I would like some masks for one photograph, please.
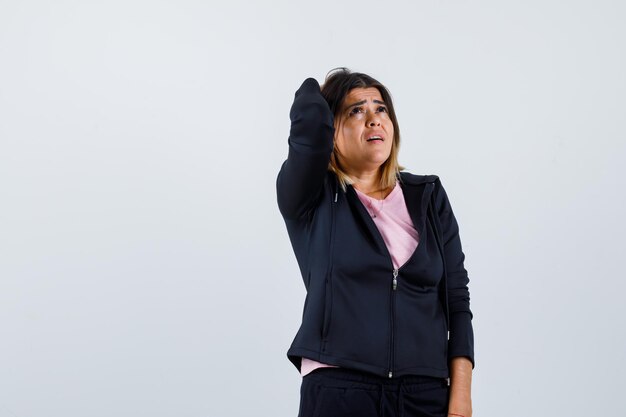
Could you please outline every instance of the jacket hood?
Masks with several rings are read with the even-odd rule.
[[[408,172],[402,171],[399,174],[400,180],[403,184],[418,185],[426,183],[433,183],[440,178],[436,175],[422,175],[412,174]]]

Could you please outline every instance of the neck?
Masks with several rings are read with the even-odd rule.
[[[381,190],[380,183],[381,176],[380,169],[377,169],[369,171],[360,171],[346,170],[347,174],[356,182],[352,186],[363,193],[370,193],[375,192]]]

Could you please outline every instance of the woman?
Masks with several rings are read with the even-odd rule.
[[[437,175],[415,175],[405,172],[398,162],[399,128],[389,91],[371,76],[341,68],[328,73],[322,89],[314,78],[306,79],[296,93],[290,113],[291,123],[288,158],[283,164],[277,178],[278,205],[285,222],[307,291],[301,327],[286,355],[302,375],[299,417],[380,416],[470,416],[472,412],[470,391],[472,370],[474,366],[472,315],[469,304],[468,278],[456,220],[445,191]]]

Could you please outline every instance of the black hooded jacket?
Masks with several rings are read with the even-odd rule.
[[[365,371],[389,378],[412,374],[447,378],[449,359],[459,356],[469,357],[474,367],[473,334],[467,274],[457,223],[445,191],[437,175],[415,175],[402,171],[398,177],[411,219],[419,234],[419,245],[408,261],[396,270],[380,233],[351,185],[343,192],[334,173],[328,170],[334,135],[333,116],[316,80],[308,77],[297,91],[290,113],[291,123],[288,158],[283,164],[277,178],[277,198],[307,291],[301,325],[287,353],[289,359],[300,371],[302,357],[337,366]]]

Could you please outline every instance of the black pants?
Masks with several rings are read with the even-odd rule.
[[[298,417],[447,417],[449,390],[447,379],[424,376],[407,376],[390,379],[359,371],[342,368],[319,368],[302,377],[300,405]]]

